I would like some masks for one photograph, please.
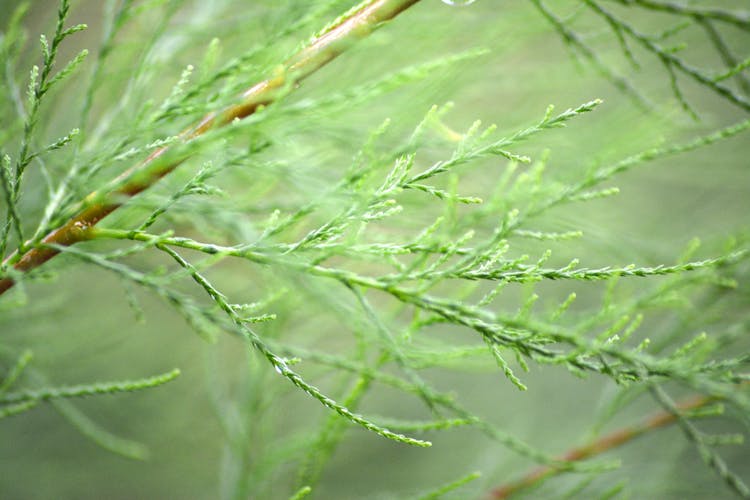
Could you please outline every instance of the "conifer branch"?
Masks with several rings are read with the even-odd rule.
[[[750,490],[712,447],[741,442],[743,434],[705,434],[693,422],[731,407],[730,417],[748,423],[750,394],[739,385],[750,382],[745,289],[750,255],[750,241],[745,233],[700,255],[695,240],[675,259],[636,251],[627,234],[615,234],[592,212],[579,226],[555,211],[573,204],[590,208],[620,191],[609,183],[623,172],[678,154],[692,166],[704,158],[691,153],[750,130],[748,117],[687,142],[674,142],[677,125],[655,116],[636,131],[617,119],[585,136],[587,146],[569,155],[563,170],[529,141],[567,125],[600,106],[598,98],[556,114],[551,105],[542,119],[508,132],[502,128],[521,116],[503,115],[500,128],[476,121],[462,130],[447,122],[452,104],[434,106],[423,116],[408,116],[431,103],[411,100],[375,127],[361,146],[355,138],[374,116],[350,115],[359,104],[394,90],[422,80],[444,99],[446,67],[491,51],[472,49],[433,58],[348,86],[341,77],[294,103],[281,103],[304,79],[419,0],[296,0],[272,11],[249,10],[207,45],[195,72],[192,64],[203,38],[172,33],[173,17],[190,11],[189,2],[109,1],[99,50],[77,100],[49,89],[82,68],[85,51],[53,68],[60,42],[83,26],[65,29],[70,0],[55,0],[60,6],[55,35],[42,39],[43,61],[31,71],[27,105],[19,96],[15,59],[26,53],[16,20],[0,38],[0,59],[7,58],[0,88],[11,90],[0,107],[16,118],[0,135],[18,140],[18,156],[0,148],[0,198],[5,202],[0,241],[0,295],[16,283],[19,289],[0,304],[9,347],[0,346],[0,420],[49,403],[77,430],[104,449],[132,458],[147,457],[145,446],[112,435],[74,407],[75,398],[146,389],[170,381],[177,371],[145,379],[66,386],[46,380],[31,365],[34,315],[47,312],[53,301],[41,297],[21,309],[26,284],[50,275],[44,262],[61,253],[112,276],[125,290],[125,298],[78,296],[88,315],[99,302],[131,308],[137,322],[150,315],[158,298],[204,340],[215,341],[226,332],[242,342],[243,364],[218,349],[205,378],[226,446],[219,484],[224,496],[331,496],[326,477],[337,473],[336,454],[352,424],[397,443],[426,447],[454,429],[477,433],[535,465],[526,475],[487,494],[501,499],[565,472],[587,473],[577,491],[617,464],[598,456],[674,422],[722,482],[743,496]],[[749,111],[747,69],[750,63],[738,42],[750,35],[750,17],[741,9],[696,7],[681,0],[586,0],[579,2],[530,1],[526,8],[585,63],[646,108],[653,106],[612,62],[613,51],[637,72],[661,72],[679,105],[696,117],[701,103],[683,81],[691,79],[706,93]],[[466,396],[464,381],[432,374],[491,370],[501,386],[537,393],[540,377],[526,373],[535,368],[615,382],[621,390],[606,401],[585,442],[558,457],[543,440],[531,446],[496,409],[514,411],[504,397],[488,419]],[[609,434],[601,428],[631,401],[649,390],[662,411]],[[435,484],[417,484],[426,465],[416,465],[412,491],[431,499],[446,496],[479,476],[453,471]],[[327,412],[279,420],[290,391],[312,399]],[[449,25],[406,24],[454,48]],[[50,115],[74,111],[79,129],[45,120],[51,100]],[[295,46],[299,33],[324,23],[329,13],[356,5]],[[244,49],[217,69],[215,64],[224,41]],[[157,81],[166,57],[180,67],[172,84]],[[677,387],[694,397],[676,405],[657,383]],[[189,32],[214,36],[215,28],[196,15]],[[453,17],[492,11],[491,3],[477,9],[445,8]],[[370,403],[381,404],[385,389],[390,417],[370,415]],[[146,35],[134,60],[124,37]],[[592,224],[594,240],[617,247],[614,252],[587,247]],[[674,23],[644,24],[641,8]],[[193,158],[163,186],[151,187],[189,158]],[[155,26],[137,26],[143,14],[160,14]],[[20,334],[29,345],[26,351],[13,343]],[[607,498],[625,485],[604,486]],[[613,162],[622,145],[631,155]],[[416,408],[399,405],[401,399],[422,403]],[[641,210],[626,210],[623,217],[640,217]],[[109,101],[103,94],[120,91],[120,98]],[[696,39],[708,49],[694,55]],[[457,7],[474,1],[442,1]],[[514,22],[505,14],[491,22]],[[174,411],[159,401],[158,412]],[[63,334],[61,343],[81,339]],[[640,64],[644,54],[657,64]]]
[[[734,25],[739,28],[745,30],[750,30],[750,12],[746,11],[733,10],[717,7],[703,7],[693,6],[687,3],[682,3],[666,1],[644,0],[610,0],[627,6],[634,5],[653,11],[659,11],[691,18],[702,20],[713,20]]]
[[[109,394],[121,392],[131,392],[162,385],[173,380],[180,375],[180,369],[175,369],[169,372],[152,377],[136,380],[130,380],[118,382],[107,382],[56,388],[46,388],[35,390],[27,390],[0,395],[0,405],[13,404],[31,401],[43,401],[62,398],[74,398],[102,394]]]
[[[574,462],[600,455],[612,449],[622,446],[643,435],[674,423],[678,420],[677,413],[664,410],[652,415],[639,423],[621,428],[604,435],[585,445],[569,450],[557,459],[561,462]],[[495,500],[501,500],[510,498],[517,493],[537,485],[547,478],[566,471],[555,466],[545,465],[532,470],[519,479],[493,489],[488,496]],[[713,398],[702,396],[695,396],[675,405],[676,409],[682,414],[702,408],[715,400]]]
[[[59,253],[53,246],[68,246],[86,239],[86,230],[123,205],[123,200],[136,195],[146,189],[173,170],[186,159],[185,151],[176,151],[179,145],[186,143],[210,131],[251,115],[263,107],[275,101],[310,75],[337,57],[353,44],[418,2],[420,0],[366,0],[326,27],[313,38],[310,43],[284,63],[277,74],[252,86],[241,95],[238,103],[219,111],[207,114],[199,122],[180,133],[178,145],[169,145],[158,148],[139,164],[125,172],[107,188],[93,192],[82,201],[76,214],[63,225],[53,230],[37,241],[20,242],[19,249],[3,261],[3,267],[12,266],[16,271],[25,272],[38,267]],[[12,277],[5,277],[0,280],[0,295],[12,287],[15,282]]]
[[[576,32],[568,28],[563,21],[559,18],[544,4],[542,0],[531,0],[534,6],[547,21],[553,26],[565,43],[581,53],[603,77],[607,79],[617,88],[625,94],[629,95],[637,105],[644,109],[648,109],[653,106],[647,99],[640,94],[626,78],[609,68],[601,59],[594,50],[592,50]]]
[[[657,56],[668,72],[677,71],[692,79],[697,83],[704,86],[745,111],[750,111],[750,99],[728,87],[717,82],[710,76],[698,68],[690,64],[670,51],[661,46],[644,33],[638,31],[635,27],[621,19],[617,18],[613,13],[603,7],[596,0],[584,0],[585,4],[609,23],[617,25],[622,31],[650,52]],[[677,91],[676,96],[683,105],[685,100],[681,98],[681,94]],[[744,27],[750,28],[750,21],[744,20]],[[647,2],[652,6],[656,2]],[[677,84],[673,82],[673,88]]]

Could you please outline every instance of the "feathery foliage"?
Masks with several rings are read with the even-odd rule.
[[[609,0],[519,2],[499,9],[491,3],[414,0],[217,2],[110,0],[104,3],[59,1],[52,36],[41,35],[41,50],[26,40],[36,25],[48,30],[49,6],[21,3],[4,21],[0,41],[1,82],[0,181],[3,191],[0,285],[0,414],[8,458],[14,458],[0,486],[10,496],[84,494],[62,476],[31,480],[48,456],[81,457],[104,478],[117,468],[63,427],[49,447],[36,449],[34,433],[54,410],[90,441],[122,457],[168,461],[171,471],[128,467],[118,472],[129,495],[246,498],[344,498],[366,494],[424,498],[508,497],[512,495],[687,498],[721,494],[750,497],[743,437],[750,422],[748,311],[747,171],[750,14],[740,3]],[[560,44],[579,65],[539,51]],[[663,465],[673,460],[692,473],[677,478]],[[148,441],[149,446],[117,436],[121,430]],[[180,487],[171,474],[191,476]]]

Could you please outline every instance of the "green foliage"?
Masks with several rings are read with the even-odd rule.
[[[654,171],[669,168],[669,183],[708,190],[715,171],[744,165],[750,121],[750,85],[747,78],[750,16],[733,2],[706,2],[705,6],[657,1],[519,2],[500,11],[487,0],[456,8],[429,1],[206,2],[109,0],[92,35],[72,21],[80,11],[61,0],[52,37],[41,36],[41,52],[27,42],[27,30],[49,14],[42,6],[22,4],[8,17],[0,39],[2,131],[0,181],[3,191],[0,277],[9,289],[0,299],[0,421],[7,448],[33,450],[34,438],[14,435],[12,429],[38,429],[42,412],[53,409],[90,441],[120,456],[142,460],[161,455],[164,442],[152,437],[177,430],[192,451],[171,456],[195,477],[176,493],[158,470],[140,485],[144,469],[129,469],[125,491],[134,496],[188,495],[235,498],[328,498],[367,494],[427,498],[503,497],[499,487],[534,464],[549,471],[523,485],[542,497],[697,497],[723,483],[726,493],[750,498],[747,447],[742,440],[750,421],[748,326],[750,254],[743,206],[721,203],[708,220],[689,225],[710,243],[680,241],[666,220],[654,231],[637,205],[663,189]],[[663,411],[626,440],[674,421],[682,433],[670,456],[694,473],[676,479],[657,467],[634,472],[626,464],[647,460],[658,446],[641,437],[634,454],[583,460],[606,450],[604,432],[655,408]],[[543,66],[534,44],[564,43],[584,69],[575,75],[565,60],[527,80],[523,72]],[[353,32],[359,43],[321,44],[361,13],[381,7],[399,15],[386,23],[364,18]],[[556,71],[564,87],[592,92],[561,112],[524,97],[533,91],[546,102],[571,100],[554,94]],[[406,480],[396,481],[364,459],[341,460],[373,448],[378,461],[399,463]],[[580,457],[557,454],[580,444],[585,432],[597,451]],[[0,483],[12,495],[27,495],[35,486],[25,479]],[[119,437],[103,427],[143,433],[151,447]],[[577,408],[546,400],[541,390],[547,383]],[[87,414],[107,411],[129,413],[103,426]],[[47,458],[42,451],[23,456],[32,476]],[[642,201],[618,209],[618,196],[641,188]],[[493,71],[513,50],[531,61]],[[513,33],[513,39],[498,43],[495,22]],[[131,379],[174,364],[181,367],[159,376]],[[70,456],[101,457],[102,450],[70,450]],[[709,172],[694,180],[681,163]],[[701,398],[689,408],[674,401],[685,396]],[[746,199],[747,172],[735,175]],[[499,123],[484,127],[485,106]],[[602,221],[607,205],[622,214]],[[639,237],[628,238],[628,227],[644,227]],[[215,451],[195,451],[192,438]],[[294,73],[305,62],[315,75]],[[185,427],[162,424],[177,416]],[[450,41],[468,35],[468,46]]]

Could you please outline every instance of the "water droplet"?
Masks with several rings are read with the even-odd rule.
[[[463,6],[467,6],[475,2],[477,0],[441,0],[446,4],[452,6],[457,6],[461,7]]]
[[[279,358],[278,363],[274,365],[274,370],[275,368],[276,372],[282,375],[284,374],[284,372],[288,370],[287,360],[284,358]]]

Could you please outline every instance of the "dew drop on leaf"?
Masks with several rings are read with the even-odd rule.
[[[446,4],[452,6],[467,6],[475,2],[477,0],[441,0]]]

